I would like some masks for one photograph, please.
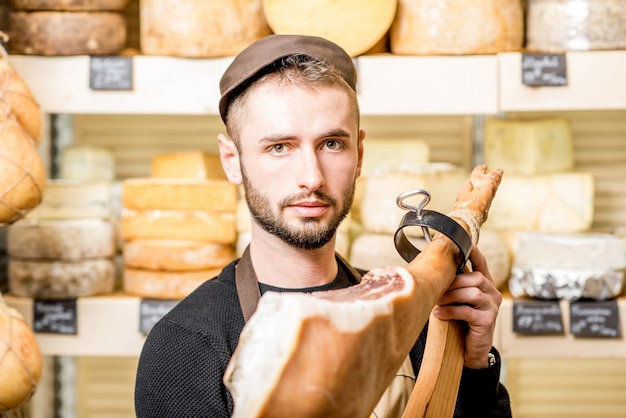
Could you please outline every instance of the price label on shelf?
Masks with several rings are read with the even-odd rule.
[[[154,325],[167,313],[180,301],[177,300],[142,299],[140,303],[140,331],[145,335],[147,335]]]
[[[522,69],[522,84],[533,87],[548,86],[564,86],[568,84],[567,75],[566,54],[530,53],[522,53],[522,59],[521,63]]]
[[[559,335],[564,333],[561,308],[558,301],[526,300],[522,301],[514,301],[513,308],[513,332],[521,334],[536,335]]]
[[[77,299],[51,300],[37,300],[35,299],[33,303],[33,328],[34,332],[39,333],[62,334],[73,335],[77,334]]]
[[[133,86],[133,71],[132,58],[127,56],[92,56],[90,59],[89,87],[93,90],[132,90]]]
[[[621,330],[618,304],[614,299],[607,301],[574,301],[570,303],[570,333],[580,337],[617,338],[621,338]]]

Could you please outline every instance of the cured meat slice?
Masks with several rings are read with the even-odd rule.
[[[358,285],[345,289],[309,294],[268,292],[261,298],[256,311],[242,332],[239,344],[225,373],[224,382],[232,394],[235,404],[234,417],[368,417],[409,352],[426,322],[433,307],[454,278],[461,256],[456,245],[442,234],[438,234],[407,267],[382,267],[371,270]],[[476,239],[479,228],[483,223],[502,176],[502,170],[487,172],[485,166],[477,166],[462,188],[453,207],[454,218]]]

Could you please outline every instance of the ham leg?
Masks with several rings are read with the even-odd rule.
[[[374,269],[364,276],[361,284],[345,289],[309,294],[268,292],[260,300],[256,311],[242,332],[239,344],[226,370],[224,381],[235,401],[234,417],[368,417],[409,352],[427,321],[431,310],[453,280],[462,257],[456,244],[442,234],[437,234],[412,262],[404,267],[383,267]],[[477,166],[458,195],[453,207],[454,218],[472,235],[476,235],[487,213],[502,176],[502,170],[487,171],[485,166]]]

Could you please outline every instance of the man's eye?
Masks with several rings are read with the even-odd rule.
[[[326,148],[330,150],[338,150],[342,148],[342,144],[338,141],[332,140],[326,142]]]
[[[283,144],[276,144],[272,146],[272,152],[276,154],[281,154],[285,152],[286,152],[286,146]]]

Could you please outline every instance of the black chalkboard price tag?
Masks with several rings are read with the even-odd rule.
[[[570,303],[570,334],[581,337],[604,338],[621,338],[621,330],[618,304],[614,299],[607,301],[574,301]]]
[[[147,335],[154,325],[167,313],[180,301],[176,300],[143,299],[142,299],[140,303],[140,332]]]
[[[90,59],[90,65],[89,82],[91,90],[132,90],[133,86],[133,66],[132,57],[126,56],[92,56]]]
[[[567,79],[567,75],[566,54],[530,53],[522,53],[522,80],[523,84],[531,87],[550,86],[564,86],[568,84]]]
[[[62,334],[73,335],[77,334],[77,299],[49,300],[39,300],[35,299],[33,302],[33,330],[37,333]]]
[[[522,301],[514,301],[513,310],[513,333],[532,335],[547,335],[551,334],[560,335],[564,333],[561,308],[558,301],[528,300]]]

